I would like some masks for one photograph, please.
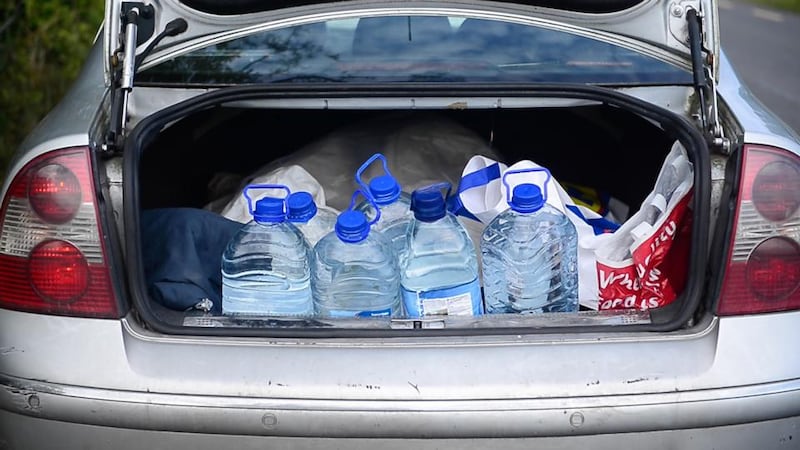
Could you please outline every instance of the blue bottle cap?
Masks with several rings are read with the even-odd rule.
[[[412,193],[411,208],[416,219],[425,222],[433,222],[446,216],[446,206],[445,199],[439,190],[434,190],[428,189],[426,190],[416,190]]]
[[[544,204],[544,200],[541,189],[535,184],[526,183],[524,184],[520,184],[514,187],[511,201],[509,203],[510,208],[516,212],[525,213],[531,213],[537,211],[542,208]]]
[[[299,223],[303,223],[307,222],[317,214],[317,207],[311,194],[307,192],[302,191],[291,193],[287,199],[287,206],[288,212],[287,217],[290,222]]]
[[[365,215],[359,211],[347,210],[339,215],[335,227],[335,232],[341,241],[349,243],[355,243],[363,241],[368,237],[370,229],[370,225]]]
[[[383,175],[372,179],[369,184],[369,190],[376,204],[381,205],[386,205],[392,203],[400,197],[400,187],[395,178],[390,175]]]
[[[256,206],[253,214],[254,220],[258,223],[273,223],[282,222],[285,220],[286,216],[284,209],[284,200],[270,197],[264,197],[256,202]]]

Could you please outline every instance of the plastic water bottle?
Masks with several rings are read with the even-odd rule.
[[[485,302],[487,313],[517,313],[572,312],[578,310],[577,232],[574,225],[561,211],[545,203],[546,199],[538,185],[525,183],[514,187],[512,196],[508,201],[510,208],[497,216],[486,228],[482,236],[481,245]],[[508,172],[502,177],[508,193],[512,192],[507,182],[508,175],[529,172],[545,172],[547,176],[544,187],[551,177],[547,169],[523,169]]]
[[[358,170],[356,174],[356,182],[369,194],[377,208],[367,201],[363,202],[355,209],[364,213],[370,221],[379,217],[373,228],[382,233],[391,241],[399,257],[405,254],[407,250],[407,234],[413,215],[410,209],[410,195],[402,191],[400,186],[389,170],[386,158],[382,154],[377,153],[367,160]],[[380,158],[382,162],[385,175],[372,178],[367,186],[362,179],[363,172],[374,162]],[[380,209],[380,217],[376,213],[376,209]]]
[[[222,260],[222,310],[224,315],[251,315],[304,317],[313,316],[313,303],[310,284],[310,265],[311,249],[300,231],[286,219],[285,198],[266,197],[257,201],[254,210],[248,191],[255,189],[282,189],[289,193],[289,189],[281,185],[250,185],[243,192],[254,220],[245,225],[231,240],[223,253]]]
[[[420,317],[442,315],[481,315],[483,311],[475,247],[466,231],[453,214],[446,210],[445,198],[441,192],[441,188],[450,188],[449,183],[440,183],[413,191],[411,206],[414,216],[409,233],[409,247],[407,255],[401,261],[401,288],[406,314],[410,317]]]
[[[336,212],[330,208],[324,207],[318,208],[314,201],[313,197],[310,193],[303,191],[291,193],[287,198],[288,220],[298,228],[304,236],[312,249],[322,237],[333,231],[337,216]]]
[[[383,234],[375,232],[370,233],[370,223],[362,212],[353,210],[354,202],[359,192],[357,190],[349,209],[339,215],[335,227],[335,231],[322,238],[314,249],[312,261],[312,285],[316,311],[319,316],[327,318],[346,317],[396,317],[402,313],[399,291],[399,276],[397,256],[392,245]]]

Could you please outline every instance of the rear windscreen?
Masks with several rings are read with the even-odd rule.
[[[424,82],[579,83],[623,85],[652,84],[691,84],[692,79],[689,71],[631,49],[587,36],[549,28],[505,21],[437,15],[421,16],[376,16],[332,20],[264,31],[214,44],[180,55],[144,70],[136,77],[139,84],[200,85],[226,85],[268,83],[369,83]]]

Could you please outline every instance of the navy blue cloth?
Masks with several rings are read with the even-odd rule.
[[[221,313],[221,259],[223,252],[229,241],[243,225],[206,210],[190,208],[161,208],[141,211],[140,226],[143,262],[148,293],[152,299],[168,308],[180,311],[185,311],[192,308],[203,299],[209,299],[213,304],[212,312]]]

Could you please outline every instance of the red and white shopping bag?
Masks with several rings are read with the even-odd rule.
[[[661,307],[671,303],[681,292],[685,284],[689,257],[692,216],[690,205],[693,189],[693,170],[683,148],[675,145],[662,166],[654,189],[637,212],[595,250],[598,281],[598,310],[623,309],[647,309]]]

